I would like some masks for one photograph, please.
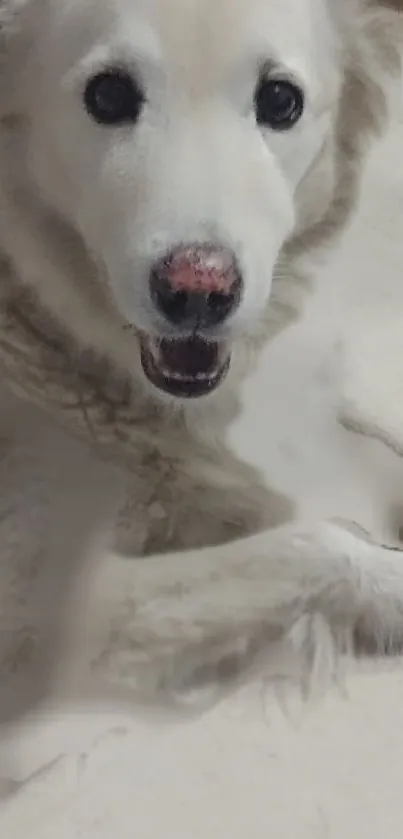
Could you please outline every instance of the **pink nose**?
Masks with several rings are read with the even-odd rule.
[[[211,245],[197,245],[176,250],[165,263],[167,268],[167,276],[173,288],[178,291],[201,292],[207,294],[214,292],[225,294],[231,293],[232,286],[237,279],[237,269],[233,255],[228,250],[220,249]]]
[[[208,244],[196,244],[190,246],[177,248],[154,266],[151,276],[151,296],[156,307],[163,316],[172,323],[190,328],[201,327],[208,328],[222,323],[240,303],[242,281],[235,257],[229,250]]]

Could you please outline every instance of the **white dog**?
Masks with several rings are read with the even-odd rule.
[[[237,391],[263,344],[298,315],[316,253],[341,231],[355,203],[366,142],[386,122],[384,86],[398,59],[393,44],[399,2],[359,0],[0,0],[0,238],[2,251],[0,357],[5,381],[67,428],[68,457],[56,462],[43,506],[53,514],[39,524],[29,520],[22,484],[15,485],[15,457],[39,470],[44,447],[26,452],[10,423],[2,435],[2,537],[12,521],[17,537],[1,553],[17,567],[0,603],[3,625],[16,626],[24,643],[38,633],[33,614],[39,607],[26,580],[38,576],[38,555],[52,578],[42,639],[54,643],[68,579],[76,577],[85,539],[95,524],[97,491],[109,482],[100,461],[112,460],[125,478],[125,500],[117,516],[117,545],[128,555],[171,553],[135,563],[106,552],[88,588],[82,578],[78,589],[96,603],[82,637],[96,626],[98,646],[91,663],[103,678],[127,684],[141,695],[180,694],[200,685],[233,683],[255,664],[268,667],[280,642],[295,652],[302,674],[332,671],[335,658],[359,640],[381,653],[403,641],[403,569],[401,555],[336,524],[294,522],[287,505],[263,487],[254,471],[234,459],[224,446],[225,429],[238,410]],[[56,541],[54,522],[69,522],[70,540]],[[2,659],[16,662],[13,644]],[[73,442],[75,435],[87,441],[85,450]],[[6,713],[16,713],[15,692]],[[20,402],[19,424],[27,411]]]

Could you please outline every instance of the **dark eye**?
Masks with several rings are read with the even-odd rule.
[[[136,122],[140,114],[144,101],[144,95],[136,83],[128,73],[118,69],[110,69],[93,76],[87,84],[84,94],[84,102],[87,111],[94,120],[101,124],[110,126]]]
[[[298,86],[287,80],[277,79],[261,79],[255,93],[255,106],[256,118],[259,125],[266,126],[278,131],[284,131],[290,129],[302,116],[304,105],[304,94]]]

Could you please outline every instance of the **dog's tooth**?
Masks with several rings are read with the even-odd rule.
[[[194,376],[190,376],[168,368],[164,366],[160,367],[161,373],[166,379],[181,382],[186,382],[190,383],[194,380],[208,382],[213,385],[220,374],[219,369],[211,373],[199,372]]]
[[[186,380],[186,376],[177,371],[174,371],[167,368],[162,368],[162,373],[167,379],[171,379],[177,381],[182,381]]]
[[[158,362],[160,358],[160,346],[159,342],[155,339],[154,338],[150,338],[148,346],[150,352],[154,360]]]
[[[219,371],[215,371],[210,373],[199,373],[196,375],[196,379],[200,381],[207,381],[214,382],[218,375],[219,375]]]

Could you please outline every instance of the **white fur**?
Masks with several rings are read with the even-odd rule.
[[[195,553],[165,555],[134,563],[106,552],[88,587],[79,578],[93,608],[85,604],[86,630],[75,614],[75,626],[96,645],[84,656],[105,679],[131,685],[133,697],[180,694],[201,685],[233,683],[254,665],[266,669],[275,652],[294,651],[293,677],[333,675],[339,654],[352,649],[356,638],[382,653],[403,641],[403,572],[398,554],[336,524],[288,522],[290,509],[259,483],[259,477],[225,451],[223,432],[237,410],[237,389],[261,345],[298,314],[306,278],[317,250],[341,229],[354,204],[366,139],[384,120],[382,88],[393,50],[386,12],[364,0],[160,0],[10,0],[3,5],[0,100],[0,235],[3,254],[0,358],[7,382],[48,410],[72,432],[87,436],[114,459],[129,485],[119,519],[121,544],[132,555],[197,547]],[[158,332],[160,325],[147,294],[147,279],[152,261],[177,244],[214,238],[234,250],[243,271],[244,294],[239,310],[223,334],[233,347],[232,373],[215,394],[196,405],[164,399],[147,384],[140,369],[138,331]],[[26,582],[39,549],[49,559],[55,584],[42,636],[59,651],[57,629],[65,586],[55,582],[58,568],[73,578],[82,557],[76,525],[74,546],[56,547],[55,535],[75,511],[86,533],[96,529],[95,479],[84,484],[93,452],[59,467],[58,481],[47,474],[47,528],[36,528],[31,547],[18,542],[5,552],[20,569],[21,585],[0,601],[0,613],[16,625],[20,608],[26,637],[33,637],[37,602]],[[136,128],[108,129],[95,125],[84,110],[81,93],[86,78],[105,63],[123,63],[141,76],[148,97],[143,116]],[[301,82],[306,92],[306,114],[291,132],[278,134],[258,128],[251,108],[259,65],[271,60]],[[20,529],[28,528],[21,486],[5,492],[7,510],[0,536],[15,517]],[[4,487],[21,443],[8,425],[2,475]],[[14,689],[3,703],[5,717],[16,713]],[[34,476],[44,453],[34,440]],[[68,476],[69,497],[59,483],[60,472]],[[88,516],[82,514],[89,493],[94,502]],[[249,534],[270,524],[279,526],[258,536]],[[70,489],[75,480],[80,488],[79,504]],[[203,546],[229,541],[218,549]]]

